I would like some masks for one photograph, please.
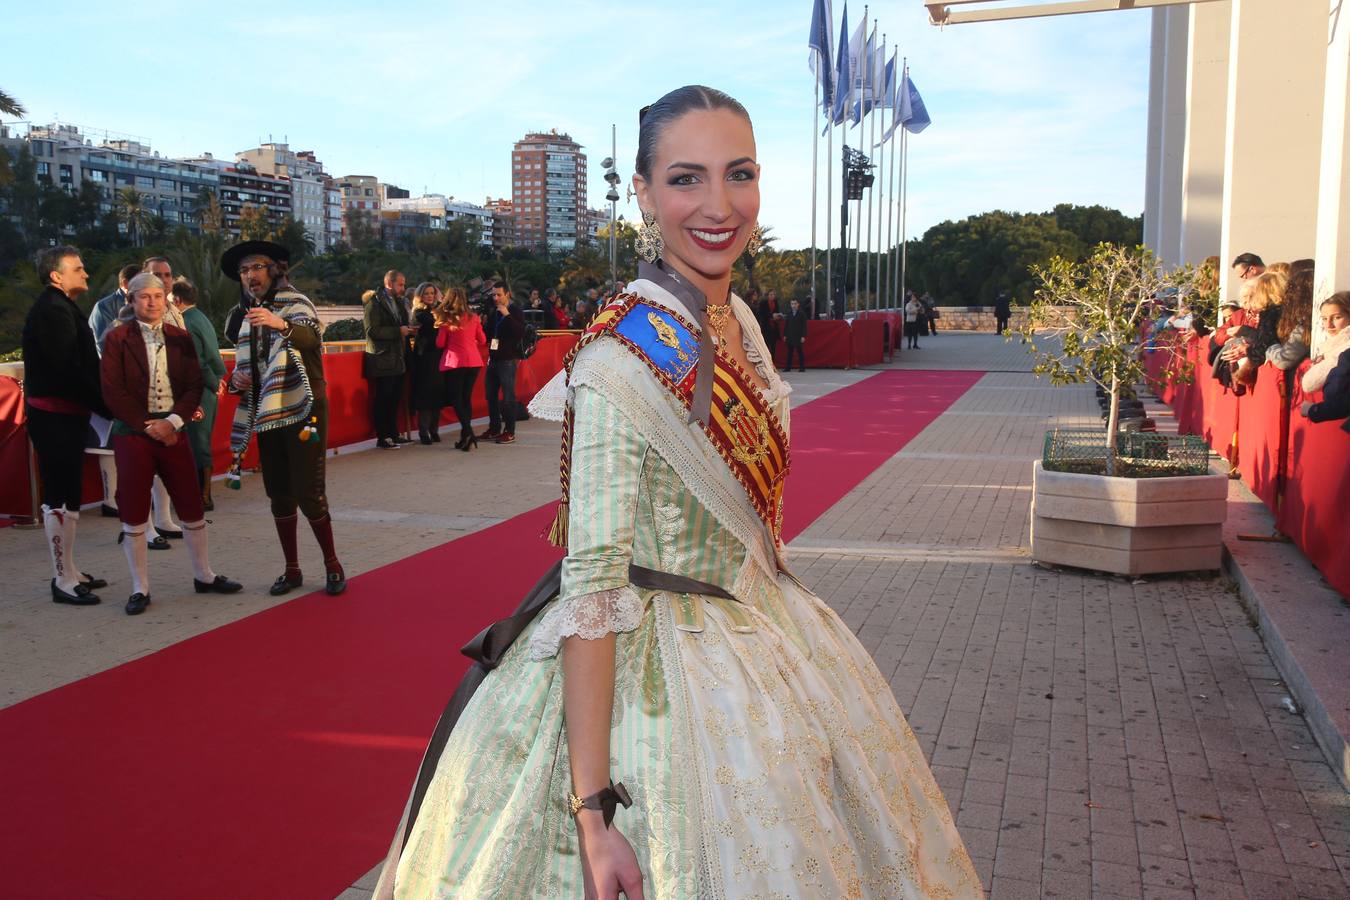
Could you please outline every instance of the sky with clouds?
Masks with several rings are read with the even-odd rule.
[[[631,176],[638,109],[676,86],[699,82],[723,89],[743,102],[754,120],[763,175],[762,218],[789,248],[810,245],[813,79],[806,62],[811,0],[628,2],[518,0],[472,3],[457,0],[227,4],[142,0],[134,8],[76,0],[53,10],[30,2],[6,12],[9,40],[0,88],[22,101],[35,124],[54,120],[144,137],[163,155],[232,154],[271,138],[316,151],[331,175],[372,174],[411,190],[441,193],[480,203],[488,196],[510,196],[510,146],[528,131],[559,129],[587,147],[593,206],[601,205],[604,189],[598,161],[609,153],[611,123],[617,124],[620,173]],[[994,209],[1042,212],[1061,202],[1109,205],[1137,215],[1143,205],[1150,15],[1145,10],[935,28],[919,0],[871,3],[870,16],[906,58],[934,123],[910,140],[909,234],[916,236],[935,223]],[[819,243],[824,244],[825,147],[820,141]],[[863,15],[863,3],[848,4],[851,29]],[[636,218],[636,204],[620,203],[620,215]],[[845,4],[833,0],[836,35]]]

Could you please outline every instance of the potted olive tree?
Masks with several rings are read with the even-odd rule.
[[[1025,323],[1018,332],[1037,360],[1033,371],[1057,385],[1094,383],[1108,401],[1104,428],[1058,429],[1047,433],[1043,458],[1035,464],[1032,504],[1032,555],[1037,561],[1132,575],[1220,568],[1223,524],[1226,517],[1227,475],[1210,473],[1208,448],[1199,437],[1122,430],[1121,404],[1147,374],[1141,348],[1145,328],[1160,306],[1189,302],[1195,291],[1194,273],[1188,268],[1168,272],[1148,249],[1100,244],[1083,263],[1057,257],[1031,271],[1038,285]],[[1188,366],[1168,366],[1172,379],[1190,379]],[[1173,343],[1163,341],[1158,349],[1172,353]]]

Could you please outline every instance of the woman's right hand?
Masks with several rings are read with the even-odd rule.
[[[616,900],[621,894],[629,900],[644,900],[642,873],[631,845],[616,826],[605,828],[601,812],[593,810],[582,810],[577,819],[586,900]]]

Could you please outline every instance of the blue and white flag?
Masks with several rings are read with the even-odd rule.
[[[900,67],[897,63],[898,53],[898,48],[892,53],[892,58],[887,64],[887,90],[889,107],[894,110],[891,122],[883,133],[882,142],[890,140],[894,133],[904,122],[902,115],[908,114],[900,96],[901,86],[904,79],[899,75]]]
[[[842,124],[845,120],[852,85],[850,45],[847,38],[848,32],[847,7],[845,2],[837,55],[835,85],[835,94],[829,118],[832,124]]]
[[[901,118],[905,129],[911,133],[917,134],[921,132],[931,124],[931,119],[927,113],[926,106],[906,70],[901,91]]]
[[[863,117],[871,111],[874,101],[877,77],[877,39],[875,25],[870,34],[861,33],[868,23],[866,15],[855,38],[859,39],[855,49],[854,41],[850,40],[850,50],[857,53],[851,62],[854,85],[854,102],[851,112],[853,124],[860,124]]]
[[[808,44],[810,49],[809,66],[819,83],[822,109],[828,113],[833,109],[835,82],[832,25],[832,0],[814,0],[810,34]]]

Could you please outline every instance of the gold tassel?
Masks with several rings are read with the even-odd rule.
[[[554,520],[547,536],[548,543],[556,547],[566,549],[568,545],[569,502],[565,499],[559,502]]]

